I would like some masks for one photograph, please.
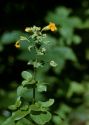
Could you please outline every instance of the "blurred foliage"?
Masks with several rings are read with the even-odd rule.
[[[89,65],[89,42],[88,44],[89,38],[89,11],[88,7],[89,3],[87,0],[82,0],[81,4],[83,8],[78,10],[74,11],[71,9],[64,7],[65,6],[58,7],[52,12],[53,11],[48,12],[47,16],[45,18],[45,22],[47,23],[52,21],[53,22],[57,25],[58,29],[56,33],[52,33],[48,35],[47,41],[51,41],[51,43],[48,42],[50,47],[47,54],[45,54],[43,59],[45,59],[48,63],[48,61],[53,60],[58,64],[56,69],[50,67],[47,62],[43,68],[43,69],[38,71],[37,78],[41,80],[43,80],[47,83],[49,83],[48,86],[48,92],[44,93],[42,97],[39,96],[41,95],[37,95],[38,98],[43,98],[45,99],[52,98],[56,99],[54,104],[51,108],[51,111],[53,115],[53,118],[49,124],[50,125],[62,125],[60,124],[67,125],[88,125],[89,123],[89,69],[88,71]],[[9,110],[7,109],[10,104],[13,104],[16,98],[16,92],[14,92],[18,85],[16,84],[15,79],[20,83],[21,79],[20,76],[20,72],[26,68],[32,70],[32,67],[25,67],[24,64],[30,59],[34,57],[33,55],[29,55],[27,51],[26,50],[26,43],[22,44],[22,49],[18,50],[17,50],[13,47],[15,42],[23,32],[21,31],[9,31],[11,32],[7,32],[3,33],[0,39],[0,54],[1,52],[0,61],[0,71],[1,79],[0,83],[3,84],[1,85],[0,96],[0,124],[11,114]],[[23,123],[23,125],[28,125],[29,123],[25,120],[27,119],[22,119]],[[15,72],[14,77],[10,76]],[[10,79],[8,82],[4,80],[5,79]],[[6,76],[3,80],[1,76]],[[75,16],[75,13],[77,13],[78,16]],[[31,95],[31,93],[28,93],[28,95]],[[2,59],[5,57],[7,59]],[[3,83],[3,82],[7,82],[8,83]]]

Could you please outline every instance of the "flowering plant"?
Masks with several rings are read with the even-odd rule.
[[[41,57],[46,53],[47,49],[48,43],[45,39],[47,37],[45,33],[43,32],[49,30],[53,31],[57,30],[57,29],[54,23],[50,23],[49,25],[41,29],[42,28],[34,26],[32,27],[28,27],[24,30],[29,33],[30,36],[26,37],[25,36],[21,36],[19,40],[15,43],[16,48],[20,48],[21,46],[21,42],[22,42],[26,41],[28,44],[27,48],[29,52],[29,54],[34,53],[33,58],[26,64],[31,65],[32,65],[33,69],[33,71],[32,73],[28,71],[23,71],[21,74],[23,79],[22,83],[17,89],[17,99],[14,105],[9,106],[9,109],[13,111],[13,112],[10,118],[9,118],[2,124],[5,125],[19,125],[23,123],[24,124],[29,125],[27,124],[31,125],[35,124],[39,125],[43,125],[50,121],[52,115],[49,111],[49,107],[54,103],[54,99],[50,99],[47,101],[40,101],[36,100],[36,91],[39,92],[43,92],[47,91],[47,83],[46,83],[43,81],[38,80],[36,76],[37,74],[37,70],[43,67],[45,62],[45,59],[43,62],[42,58],[40,61],[40,57]],[[30,100],[25,97],[25,94],[29,92],[29,91],[33,90],[32,91],[33,95],[32,100],[30,98]],[[48,63],[52,66],[55,67],[57,64],[52,60]]]

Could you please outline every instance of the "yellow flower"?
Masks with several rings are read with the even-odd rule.
[[[52,32],[57,30],[57,28],[55,24],[55,23],[50,22],[49,25],[43,28],[42,31],[51,30]]]
[[[20,42],[18,40],[15,44],[16,49],[17,48],[20,48]]]
[[[57,29],[54,23],[50,22],[48,26],[51,31],[53,31],[57,30]]]

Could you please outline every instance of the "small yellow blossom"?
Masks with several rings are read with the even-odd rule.
[[[55,24],[55,23],[50,22],[49,25],[43,28],[42,31],[51,30],[52,32],[57,30],[57,28]]]
[[[50,22],[48,26],[51,31],[53,31],[57,30],[57,29],[54,23]]]
[[[17,48],[20,48],[20,42],[18,40],[15,44],[16,49]]]

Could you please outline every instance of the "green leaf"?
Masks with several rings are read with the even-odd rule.
[[[20,109],[24,111],[27,110],[28,110],[29,107],[28,104],[23,105]]]
[[[43,107],[39,102],[35,102],[37,103],[31,105],[30,107],[32,111],[39,111],[37,112],[41,111],[43,112],[47,111],[47,107]]]
[[[19,106],[20,108],[21,102],[20,97],[18,97],[16,101],[15,105],[13,105],[9,106],[10,111],[11,110],[16,110]]]
[[[34,103],[36,104],[33,104],[30,106],[31,110],[36,111],[41,111],[41,105],[38,103]]]
[[[73,38],[74,43],[79,44],[81,41],[81,37],[80,37],[77,35],[76,34]]]
[[[23,118],[17,122],[16,125],[33,125],[33,123],[28,120],[29,119]]]
[[[24,80],[22,83],[23,86],[35,84],[35,80],[30,81]]]
[[[30,113],[31,109],[29,107],[29,110],[25,111],[19,110],[13,113],[12,114],[12,119],[17,120],[19,120],[24,117]]]
[[[40,92],[47,91],[47,86],[43,84],[37,84],[37,91]]]
[[[56,51],[57,49],[60,55],[61,53],[63,57],[64,55],[64,59],[73,60],[71,61],[76,61],[77,59],[75,54],[71,48],[65,47],[59,47],[61,48],[56,47]]]
[[[51,21],[55,22],[55,24],[59,24],[57,25],[62,24],[63,24],[65,20],[71,12],[71,10],[64,7],[60,7],[59,9],[59,7],[53,12],[55,13],[51,12],[53,13],[49,12],[46,18],[47,23],[48,22],[52,22]]]
[[[16,110],[18,108],[14,105],[10,105],[8,108],[11,110]]]
[[[26,87],[20,86],[17,88],[17,95],[19,96],[23,96],[28,90]]]
[[[20,107],[21,103],[20,97],[18,97],[15,104],[17,106],[15,107]]]
[[[49,99],[49,100],[45,102],[39,101],[38,100],[39,105],[40,103],[42,107],[51,107],[49,106],[53,105],[54,101],[54,99]]]
[[[74,93],[79,94],[84,93],[85,89],[84,86],[74,81],[73,80],[70,84],[67,94],[67,97],[70,98]]]
[[[5,123],[4,121],[1,125],[15,125],[14,120],[13,121],[12,117],[9,117],[6,121],[5,119]]]
[[[28,81],[31,81],[33,77],[32,78],[32,74],[27,71],[24,71],[21,73],[22,77],[23,78]]]
[[[51,113],[49,112],[43,112],[45,113],[35,114],[37,115],[33,114],[30,114],[31,119],[37,124],[39,125],[43,125],[50,121],[52,116],[51,117]]]
[[[25,41],[23,40],[28,40],[26,37],[22,36],[20,36],[20,40]]]
[[[63,122],[61,117],[57,115],[58,116],[54,115],[53,117],[53,121],[55,124],[56,125],[61,125],[62,123]]]
[[[29,85],[29,81],[25,80],[23,81],[22,82],[23,87],[24,86]]]
[[[10,32],[6,32],[2,35],[1,42],[4,44],[9,44],[13,42],[18,40],[21,33],[20,31],[14,31]]]

